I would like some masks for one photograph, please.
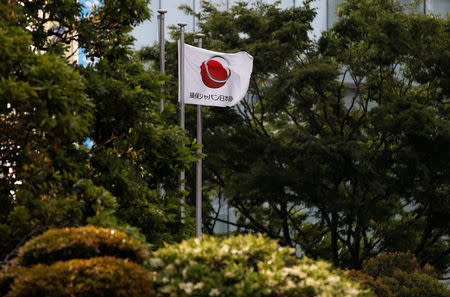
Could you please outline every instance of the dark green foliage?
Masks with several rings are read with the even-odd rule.
[[[134,26],[150,17],[147,0],[103,1],[87,15],[81,15],[81,4],[71,0],[3,1],[0,5],[0,206],[0,262],[5,264],[16,255],[19,247],[30,238],[48,229],[92,224],[124,230],[140,238],[144,238],[161,247],[163,240],[173,242],[192,234],[188,216],[185,224],[181,224],[178,199],[181,195],[177,185],[179,171],[195,161],[195,145],[190,147],[191,143],[172,118],[174,106],[167,103],[165,115],[159,112],[160,87],[165,78],[155,71],[147,70],[135,59],[130,49],[133,39],[129,34]],[[74,41],[85,50],[89,59],[97,63],[84,67],[70,63],[69,45]],[[165,199],[159,197],[158,188],[163,183],[166,194]],[[84,144],[87,139],[93,141],[93,147],[87,148]],[[49,30],[49,24],[58,28],[59,33]]]
[[[126,259],[141,264],[148,258],[148,250],[138,241],[130,238],[124,233],[118,230],[112,229],[97,228],[90,226],[77,228],[52,229],[39,236],[35,237],[26,243],[19,251],[18,264],[24,266],[28,266],[38,264],[52,264],[58,261],[65,261],[71,259],[86,259],[101,256],[108,256]]]
[[[94,144],[90,151],[91,155],[90,160],[91,174],[95,183],[102,186],[114,195],[118,204],[116,214],[118,218],[140,229],[154,245],[161,246],[163,240],[172,242],[183,238],[188,230],[179,220],[178,183],[179,170],[196,159],[191,155],[196,147],[190,148],[183,131],[165,117],[173,111],[173,106],[167,105],[165,114],[159,114],[159,77],[134,60],[122,58],[113,61],[101,60],[95,66],[96,72],[89,68],[80,69],[87,87],[86,92],[96,105],[94,126],[89,135]],[[160,199],[157,189],[160,183],[164,185],[166,194],[165,199]]]
[[[81,260],[77,259],[64,262],[57,262],[49,266],[40,264],[27,269],[26,273],[18,275],[12,288],[6,296],[11,297],[65,297],[74,296],[79,297],[83,296],[102,297],[132,297],[155,296],[152,287],[152,280],[151,273],[138,264],[122,259],[110,257],[102,257]]]
[[[30,234],[34,234],[52,225],[82,224],[87,216],[95,216],[97,212],[104,208],[111,208],[114,204],[114,198],[101,188],[96,187],[87,180],[83,180],[87,169],[82,165],[88,156],[86,149],[78,144],[87,134],[92,118],[93,105],[84,93],[84,88],[79,74],[60,57],[50,54],[37,55],[31,51],[29,35],[24,30],[0,23],[0,115],[0,154],[1,158],[0,177],[0,201],[2,206],[0,210],[0,252],[2,260],[7,254]]]
[[[436,278],[436,275],[431,266],[427,265],[423,268],[420,268],[419,264],[414,256],[410,253],[383,253],[382,255],[368,260],[364,262],[361,271],[351,271],[350,274],[357,280],[367,285],[380,297],[419,297],[424,296],[445,297],[450,296],[450,291],[444,283],[440,283]]]
[[[202,40],[205,48],[228,52],[246,50],[256,58],[248,98],[234,108],[204,108],[204,151],[207,155],[204,164],[205,189],[217,198],[225,199],[238,213],[237,232],[250,230],[267,234],[273,238],[279,238],[281,244],[298,247],[310,257],[327,259],[338,266],[360,268],[364,260],[386,251],[413,251],[421,267],[430,262],[442,276],[446,274],[450,262],[449,235],[450,133],[448,71],[450,40],[449,20],[415,13],[406,13],[393,0],[348,0],[343,3],[339,21],[317,41],[307,38],[314,12],[308,4],[297,8],[284,10],[275,5],[258,2],[253,4],[239,3],[228,11],[219,10],[213,4],[205,2],[197,15],[199,30],[207,36]],[[217,216],[211,211],[204,221],[204,228],[212,232]],[[195,127],[194,113],[188,110],[187,127]],[[176,73],[176,64],[174,59],[168,63],[168,70]],[[169,53],[175,52],[175,44],[168,44]],[[186,36],[187,43],[194,43],[192,34]],[[149,50],[147,58],[156,55]]]

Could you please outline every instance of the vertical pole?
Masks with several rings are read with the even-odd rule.
[[[185,130],[185,109],[184,86],[184,36],[186,23],[181,22],[177,24],[180,28],[180,55],[179,59],[180,71],[180,111],[180,127]],[[180,200],[180,208],[181,220],[183,224],[185,221],[185,209],[184,207],[185,199],[184,195]],[[185,176],[185,172],[183,169],[180,174],[180,190],[183,191],[185,190],[185,182],[184,184]]]
[[[165,27],[165,23],[164,21],[165,17],[165,13],[167,13],[167,10],[161,9],[158,10],[159,16],[158,14],[159,24],[159,33],[160,55],[160,72],[165,75],[165,31],[164,33]],[[162,86],[160,92],[161,93],[160,104],[160,112],[162,113],[164,110],[164,100],[162,94],[164,94],[164,89]],[[165,193],[162,182],[158,186],[159,197],[163,198],[165,195]],[[160,8],[161,6],[161,0],[160,2]]]
[[[293,8],[297,7],[296,6],[296,0],[293,0]]]
[[[195,219],[196,223],[196,238],[202,238],[202,159],[198,159],[196,166],[196,215]],[[197,143],[202,146],[202,114],[201,105],[197,105]],[[206,36],[200,33],[195,35],[197,39],[199,48],[202,48],[202,39]],[[200,146],[197,150],[198,153],[202,153],[202,149]]]
[[[227,202],[227,234],[231,233],[230,232],[230,208],[228,200]]]
[[[159,9],[163,8],[162,7],[162,2],[161,4],[162,0],[159,0]]]
[[[196,17],[194,14],[193,19],[193,33],[195,33],[196,29]],[[195,14],[196,10],[196,0],[191,0],[193,1],[192,8],[192,9]]]
[[[229,0],[227,0],[226,3],[226,10],[229,11]]]
[[[165,26],[164,22],[165,18],[165,13],[167,13],[167,10],[161,9],[159,9],[158,12],[159,13],[158,18],[160,22],[159,23],[159,34],[160,54],[160,72],[165,75]],[[164,112],[164,100],[161,96],[160,103],[160,112]],[[164,88],[161,89],[161,95],[164,91]]]

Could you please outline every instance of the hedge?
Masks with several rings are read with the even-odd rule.
[[[305,257],[300,260],[294,255],[294,249],[290,248],[278,247],[277,242],[260,235],[242,235],[225,239],[206,236],[200,241],[195,239],[188,240],[181,243],[167,246],[153,253],[150,259],[150,264],[154,272],[154,286],[158,296],[306,296],[373,296],[368,289],[362,289],[358,283],[349,279],[343,272],[333,269],[330,264],[322,261],[314,261]]]
[[[390,253],[384,253],[377,257],[369,259],[363,263],[361,271],[350,271],[350,275],[356,280],[368,286],[380,297],[450,297],[450,291],[444,284],[439,282],[436,274],[430,265],[420,266],[413,254],[401,252],[394,252]]]
[[[19,265],[28,266],[38,264],[51,264],[58,261],[63,261],[73,259],[86,259],[101,256],[111,256],[125,259],[142,264],[148,257],[148,250],[138,241],[128,237],[125,233],[115,229],[109,229],[86,226],[87,227],[55,229],[50,230],[39,236],[33,238],[20,248],[18,258]]]
[[[82,259],[77,259],[64,262],[57,262],[51,265],[38,264],[27,269],[26,273],[16,276],[15,282],[6,297],[79,297],[83,296],[96,297],[132,297],[155,296],[152,286],[152,280],[151,273],[146,270],[140,265],[129,261],[125,259],[119,259],[112,257],[98,257],[100,258]]]

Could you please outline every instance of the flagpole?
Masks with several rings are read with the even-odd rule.
[[[185,27],[187,24],[183,22],[179,22],[178,25],[180,28],[180,55],[179,59],[180,71],[180,128],[185,129],[185,109],[184,86],[184,39]],[[180,201],[180,208],[181,220],[183,224],[185,221],[185,209],[184,204],[185,200],[184,193]],[[183,169],[180,174],[180,189],[183,193],[185,190],[185,182],[184,184],[185,176],[185,172]]]
[[[160,55],[160,72],[165,75],[165,31],[164,33],[165,27],[165,13],[167,13],[167,10],[161,9],[161,0],[160,3],[160,8],[157,12],[159,13],[158,17],[159,23],[159,33]],[[160,112],[162,113],[164,110],[164,98],[163,100],[164,89],[162,86],[160,90],[161,95],[160,102]],[[159,195],[162,199],[165,195],[165,192],[162,183],[159,183],[158,188]]]
[[[159,9],[157,12],[160,14],[158,16],[160,28],[159,33],[160,55],[160,72],[165,75],[165,27],[164,29],[165,23],[165,13],[167,13],[167,10],[163,9]],[[160,102],[160,112],[164,112],[164,100],[162,96],[161,95]],[[163,94],[165,88],[161,88],[161,94]]]
[[[197,160],[196,169],[196,216],[195,221],[196,219],[196,238],[202,238],[202,160],[201,158]],[[200,155],[202,152],[202,112],[201,105],[197,105],[197,143],[201,146],[196,150]],[[200,32],[194,36],[197,38],[198,46],[200,48],[202,48],[202,39],[206,36]]]
[[[194,14],[193,19],[193,31],[195,34],[196,26],[196,17]],[[192,7],[192,9],[194,13],[196,12],[196,8],[195,3],[196,0],[193,0]]]

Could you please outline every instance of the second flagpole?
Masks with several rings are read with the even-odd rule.
[[[196,168],[196,220],[195,218],[196,224],[196,238],[202,238],[202,160],[201,158],[197,161]],[[197,144],[201,145],[197,150],[198,153],[202,153],[202,112],[201,105],[197,105]],[[198,42],[198,47],[202,49],[202,38],[206,35],[199,33],[195,35]]]
[[[179,59],[180,71],[180,89],[179,87],[180,95],[180,127],[185,130],[185,109],[184,86],[184,35],[186,23],[181,22],[177,24],[180,28],[180,55]],[[184,206],[185,200],[184,193],[180,201],[180,206],[181,222],[184,223],[185,221],[185,208]],[[180,174],[180,191],[183,192],[185,191],[185,170],[183,169]]]

